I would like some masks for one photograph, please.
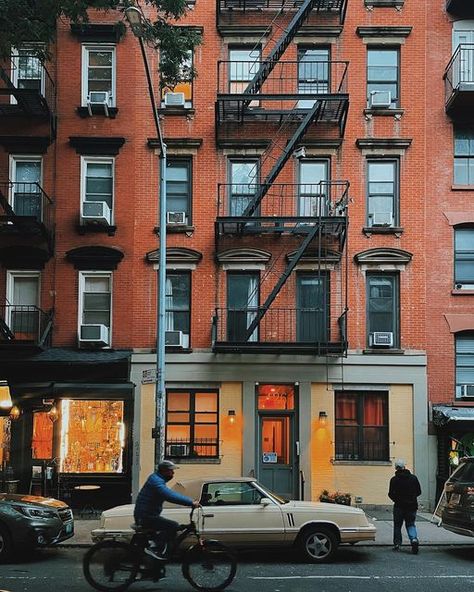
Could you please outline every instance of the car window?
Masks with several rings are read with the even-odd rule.
[[[451,483],[460,481],[467,482],[474,481],[474,462],[466,462],[461,464],[457,470],[453,473],[449,479]]]
[[[263,496],[259,491],[255,489],[251,483],[243,482],[221,482],[217,483],[212,483],[204,484],[202,496],[200,501],[203,506],[217,506],[224,505],[228,506],[239,505],[258,505]]]

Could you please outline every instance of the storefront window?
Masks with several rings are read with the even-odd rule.
[[[124,401],[63,400],[61,405],[60,464],[60,471],[64,473],[123,473],[123,450],[125,441],[124,410]]]
[[[32,459],[51,459],[53,456],[53,423],[49,418],[47,412],[36,412],[33,416]]]
[[[294,387],[290,385],[259,385],[258,390],[258,410],[294,410]]]
[[[11,422],[9,418],[5,417],[1,417],[0,420],[0,471],[3,465],[9,461],[10,444],[10,432]]]

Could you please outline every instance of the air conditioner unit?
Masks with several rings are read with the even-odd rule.
[[[185,107],[185,94],[182,92],[169,92],[165,94],[164,99],[165,106],[170,107]]]
[[[168,211],[167,214],[167,223],[170,224],[180,224],[182,225],[186,223],[186,212],[174,212]]]
[[[460,386],[460,396],[465,397],[474,397],[474,384],[463,384],[458,386]]]
[[[370,345],[373,347],[393,347],[394,342],[392,337],[394,337],[393,332],[373,332],[370,336]]]
[[[189,445],[185,444],[170,444],[169,446],[168,444],[168,449],[167,454],[172,457],[185,457],[189,455]]]
[[[165,331],[165,345],[167,346],[184,347],[184,333],[181,331]]]
[[[369,108],[390,108],[392,102],[391,91],[371,91],[369,99]]]
[[[86,221],[93,221],[108,225],[111,223],[111,210],[107,203],[103,201],[86,201],[82,203],[82,219]]]
[[[392,226],[393,221],[393,217],[391,212],[374,212],[372,215],[372,226]]]
[[[109,114],[108,108],[110,103],[111,95],[110,91],[90,91],[87,97],[87,105],[90,117],[92,114],[92,106],[102,106],[105,114],[108,118]]]
[[[109,345],[109,328],[102,324],[84,324],[80,326],[80,332],[79,339],[81,343],[85,343],[103,346]]]
[[[472,283],[456,283],[455,285],[455,289],[458,290],[467,290],[474,291],[474,284]]]

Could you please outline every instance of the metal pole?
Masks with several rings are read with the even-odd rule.
[[[156,348],[157,352],[156,365],[155,394],[155,427],[153,434],[155,441],[155,455],[154,462],[156,471],[165,454],[166,399],[165,374],[165,326],[166,282],[166,180],[167,158],[167,147],[163,140],[156,104],[149,65],[142,37],[136,33],[139,41],[147,79],[149,93],[156,130],[160,144],[159,165],[159,265],[157,276],[157,328]]]

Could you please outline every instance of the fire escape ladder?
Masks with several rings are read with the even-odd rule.
[[[320,113],[322,108],[322,101],[315,101],[314,105],[305,116],[299,126],[284,148],[281,154],[264,180],[259,187],[252,200],[242,214],[243,217],[251,217],[258,208],[264,197],[274,182],[295,149],[298,143],[304,135],[311,124],[318,119]]]
[[[15,339],[15,336],[10,329],[4,319],[0,319],[0,335],[4,341],[11,341]]]
[[[13,209],[7,199],[4,195],[0,189],[0,205],[3,209],[4,210],[6,215],[9,217],[14,219],[16,217]]]
[[[314,7],[322,1],[320,0],[305,0],[302,4],[292,19],[283,35],[280,38],[270,53],[262,63],[258,71],[245,90],[243,94],[253,95],[258,94],[263,84],[276,65],[283,54],[294,38]],[[252,99],[250,98],[244,102],[244,108],[246,108]]]
[[[295,254],[288,263],[284,272],[280,277],[265,301],[262,306],[259,307],[255,317],[247,329],[245,340],[249,340],[255,330],[259,325],[264,316],[282,288],[285,284],[295,267],[317,234],[320,230],[320,224],[316,224],[313,226],[308,227],[308,233]]]

